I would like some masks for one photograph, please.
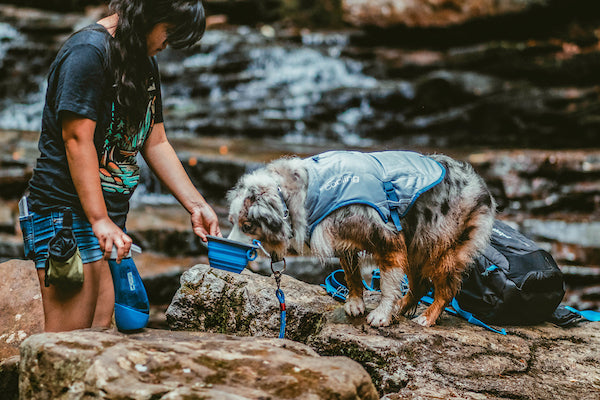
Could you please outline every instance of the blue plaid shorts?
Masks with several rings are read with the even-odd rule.
[[[62,227],[64,213],[60,211],[53,211],[48,213],[40,214],[29,211],[29,215],[20,217],[20,224],[23,236],[25,257],[34,261],[37,269],[44,269],[48,255],[47,251],[48,243]],[[73,213],[73,229],[82,260],[84,264],[100,260],[103,256],[99,243],[93,232],[91,225],[85,217]]]

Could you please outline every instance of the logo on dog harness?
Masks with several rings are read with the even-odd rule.
[[[341,177],[336,179],[333,179],[328,182],[324,185],[324,190],[329,190],[333,189],[341,184],[347,183],[349,182],[353,183],[357,183],[361,182],[359,176],[353,175],[345,175]]]
[[[508,235],[496,228],[493,228],[492,231],[498,235],[507,239],[511,239],[512,237]]]

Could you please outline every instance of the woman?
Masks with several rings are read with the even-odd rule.
[[[130,198],[139,180],[139,172],[135,157],[139,150],[151,168],[190,214],[194,232],[206,242],[206,234],[220,235],[217,216],[192,184],[167,139],[163,123],[159,76],[154,56],[168,45],[177,48],[189,47],[200,39],[205,30],[205,14],[200,0],[114,0],[110,2],[111,15],[72,35],[61,48],[50,69],[39,147],[41,152],[29,186],[28,204],[30,216],[21,219],[26,255],[35,261],[42,292],[46,331],[62,331],[92,327],[107,327],[111,325],[114,302],[113,282],[107,260],[114,246],[117,250],[119,261],[129,252],[132,240],[124,231]],[[66,292],[53,286],[44,287],[44,270],[48,241],[61,226],[63,212],[67,207],[74,212],[73,225],[84,266],[84,283],[80,290]]]

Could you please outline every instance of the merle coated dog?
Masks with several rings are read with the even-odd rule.
[[[360,265],[365,253],[380,267],[381,300],[378,306],[367,315],[367,322],[374,326],[388,326],[396,314],[413,315],[419,300],[432,286],[435,294],[433,303],[414,321],[424,326],[433,326],[444,308],[458,292],[465,268],[488,243],[495,215],[495,203],[483,180],[469,164],[438,154],[425,156],[417,153],[400,151],[370,153],[334,151],[307,158],[282,158],[243,176],[227,196],[230,206],[229,218],[234,227],[228,238],[247,242],[251,238],[259,239],[275,259],[282,259],[290,249],[300,254],[309,252],[323,259],[338,256],[345,273],[349,291],[345,305],[346,314],[356,316],[365,313]],[[399,287],[406,273],[410,290],[403,296]]]

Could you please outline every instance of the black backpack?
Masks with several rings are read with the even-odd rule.
[[[503,222],[495,221],[490,243],[484,252],[469,266],[463,279],[462,288],[455,298],[461,308],[473,314],[480,320],[490,324],[513,325],[535,324],[552,319],[553,314],[561,302],[565,293],[565,286],[562,273],[549,253],[540,248],[537,244]]]

